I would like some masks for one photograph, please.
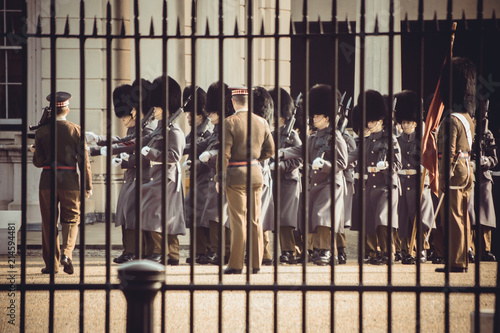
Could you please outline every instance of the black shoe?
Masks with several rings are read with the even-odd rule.
[[[338,258],[339,264],[346,264],[346,261],[347,257],[344,248],[338,248]]]
[[[469,263],[474,263],[475,261],[475,256],[473,251],[472,248],[469,248],[468,255],[469,259]]]
[[[436,256],[434,251],[430,249],[426,251],[427,253],[427,261],[431,261],[432,263],[433,258],[434,260]]]
[[[179,260],[177,259],[171,259],[171,258],[167,260],[167,265],[175,266],[179,265]]]
[[[60,262],[64,267],[64,272],[71,275],[72,274],[74,273],[74,270],[71,259],[67,256],[62,254]]]
[[[416,260],[416,258],[410,255],[406,255],[408,256],[403,257],[401,261],[403,263],[401,264],[407,265],[411,265],[415,264]]]
[[[283,251],[282,255],[279,258],[280,263],[285,264],[295,264],[297,261],[293,253],[293,251]]]
[[[208,262],[205,254],[197,254],[195,258],[195,263],[205,265],[203,264],[208,264]],[[186,264],[191,264],[192,262],[192,261],[191,257],[186,258]]]
[[[377,256],[378,257],[370,257],[367,262],[368,264],[375,265],[382,265],[385,263],[382,260],[382,258]]]
[[[467,268],[455,267],[450,267],[450,273],[467,273],[468,271],[468,269]],[[444,268],[437,268],[436,267],[435,272],[439,272],[443,273],[446,272],[446,267],[442,267]]]
[[[258,274],[260,271],[260,269],[258,268],[253,268],[252,270],[252,274]]]
[[[436,257],[432,260],[432,264],[445,264],[445,262],[444,258],[440,257]]]
[[[419,259],[421,263],[426,263],[427,261],[427,252],[425,249],[423,250],[422,251]]]
[[[131,261],[135,259],[135,256],[132,254],[123,254],[118,257],[113,259],[113,262],[119,264]]]
[[[401,251],[397,251],[395,254],[394,261],[402,261],[404,257],[404,256]]]
[[[384,253],[380,258],[380,260],[384,265],[393,264],[395,263],[394,256],[392,254]]]
[[[50,270],[47,268],[42,268],[41,271],[42,274],[50,274]],[[57,271],[53,272],[56,274],[59,272]]]
[[[146,260],[155,261],[153,262],[161,263],[162,257],[162,255],[160,254],[154,253],[149,256],[145,257]]]
[[[241,274],[242,272],[242,270],[240,269],[234,269],[228,266],[225,270],[224,268],[224,274]]]
[[[316,264],[321,266],[330,264],[330,263],[332,256],[331,251],[329,250],[319,250],[315,263]]]
[[[264,258],[262,261],[262,265],[265,266],[269,266],[273,265],[273,260],[272,258],[268,259]]]
[[[496,258],[494,254],[489,251],[485,251],[487,252],[484,252],[481,258],[481,261],[485,261],[494,262],[496,261]]]
[[[211,251],[207,253],[205,257],[206,257],[206,263],[208,264],[219,265],[219,258],[217,253],[213,251]]]

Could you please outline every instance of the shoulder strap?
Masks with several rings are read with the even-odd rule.
[[[472,150],[472,133],[471,135],[470,125],[466,118],[461,114],[459,113],[454,112],[450,114],[455,117],[460,120],[460,121],[463,125],[465,129],[467,139],[469,147],[469,150]]]

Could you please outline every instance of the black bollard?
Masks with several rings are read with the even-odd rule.
[[[122,265],[118,270],[118,277],[121,281],[120,288],[123,292],[127,301],[127,333],[138,332],[153,332],[154,300],[157,293],[160,289],[165,279],[165,267],[157,263],[147,260],[136,260]]]

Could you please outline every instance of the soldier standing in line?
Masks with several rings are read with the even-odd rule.
[[[124,249],[123,253],[112,261],[119,264],[135,259],[135,206],[135,180],[137,159],[133,151],[129,154],[125,153],[120,154],[112,159],[112,165],[116,167],[120,166],[124,170],[123,182],[116,205],[115,226],[121,226],[122,230],[122,242]],[[116,115],[127,129],[126,136],[122,138],[116,137],[112,138],[113,144],[118,144],[122,142],[126,142],[135,137],[136,116],[139,103],[134,96],[133,90],[138,89],[137,80],[133,86],[127,85],[123,85],[116,88],[113,92],[113,101]],[[106,150],[107,140],[106,136],[99,136],[92,132],[86,132],[87,143],[96,143],[98,147],[91,147],[90,151],[92,156],[101,155],[101,149],[106,155]],[[149,160],[143,159],[142,167],[143,183],[149,182]],[[143,119],[142,123],[143,129],[142,131],[145,136],[153,131],[153,124],[147,119]],[[143,101],[142,106],[143,117],[148,111],[149,107],[147,102]],[[143,79],[143,85],[148,87],[149,81]]]
[[[421,141],[416,136],[416,128],[421,121],[419,119],[420,98],[414,91],[406,90],[395,95],[397,100],[395,118],[400,125],[403,131],[398,138],[398,142],[401,150],[402,166],[404,168],[398,171],[402,192],[399,198],[399,235],[401,239],[401,244],[402,264],[415,264],[417,256],[415,250],[410,248],[412,232],[416,215],[416,198],[419,194],[417,190],[418,184],[421,180],[417,178],[417,168],[420,168],[419,158],[420,152],[419,146]],[[425,233],[431,228],[434,216],[434,211],[429,184],[429,177],[426,175],[420,203],[421,221],[416,221],[422,225],[422,232]],[[421,243],[422,252],[419,257],[420,261],[423,263],[427,262],[426,250],[428,246]],[[417,244],[414,240],[412,244]]]
[[[42,250],[45,267],[41,269],[42,274],[58,273],[60,262],[64,267],[64,273],[73,274],[74,270],[72,263],[72,253],[76,243],[80,221],[80,191],[79,176],[76,170],[77,163],[81,171],[86,173],[86,184],[84,184],[87,198],[92,195],[92,190],[90,165],[85,141],[81,140],[81,127],[65,119],[69,111],[69,100],[72,96],[66,92],[56,92],[55,101],[55,108],[52,112],[52,117],[56,117],[57,143],[57,154],[54,161],[51,160],[51,122],[44,124],[38,128],[35,134],[35,142],[33,150],[33,163],[35,167],[43,168],[40,178],[39,189],[39,200],[42,219]],[[60,211],[54,212],[55,221],[51,221],[51,168],[57,168],[57,193],[55,193],[56,204]],[[54,222],[55,241],[54,258],[50,258],[51,241],[50,228]],[[59,215],[62,228],[62,246],[60,249],[57,221]],[[46,100],[51,102],[52,96],[48,95]]]
[[[280,187],[278,190],[280,193],[280,244],[281,250],[280,263],[293,264],[297,262],[297,257],[301,253],[297,253],[294,230],[298,231],[298,226],[299,204],[301,188],[299,169],[302,162],[302,158],[297,158],[278,162],[280,170]],[[301,146],[302,142],[299,137],[296,131],[292,129],[288,140],[284,139],[287,134],[282,132],[285,130],[285,123],[291,119],[294,106],[293,101],[291,97],[285,89],[279,87],[281,98],[281,114],[275,126],[280,128],[282,138],[280,144],[282,148]],[[276,109],[277,106],[277,90],[273,89],[269,91]],[[270,164],[270,169],[274,170],[276,166],[274,162]],[[273,131],[273,139],[277,142],[276,131]]]
[[[366,262],[376,265],[382,265],[394,262],[395,247],[394,238],[391,245],[388,241],[388,234],[398,227],[398,200],[400,189],[400,183],[397,173],[402,167],[399,145],[395,136],[384,129],[384,122],[391,121],[385,100],[379,92],[369,89],[366,93],[366,128],[364,132],[365,137],[365,160],[367,164],[365,199],[366,205],[366,240],[367,251],[370,257]],[[392,226],[388,222],[388,190],[392,190]],[[393,146],[394,152],[392,170],[388,170],[389,164],[387,156],[389,141]],[[358,98],[358,112],[360,113],[363,108],[361,94]],[[378,250],[382,252],[380,256]]]
[[[208,117],[214,126],[212,135],[198,144],[199,162],[209,168],[209,181],[207,185],[207,195],[201,217],[201,226],[205,226],[209,228],[209,248],[206,254],[206,263],[216,265],[220,265],[219,252],[221,227],[220,216],[225,220],[222,223],[225,234],[225,241],[223,255],[226,264],[230,253],[230,236],[229,221],[227,211],[227,202],[225,197],[222,198],[223,202],[223,214],[219,214],[219,195],[216,189],[216,173],[217,155],[220,148],[221,122],[223,115],[222,111],[221,86],[218,82],[214,82],[209,87],[207,91],[207,109]],[[231,100],[231,92],[226,84],[222,84],[222,89],[224,89],[225,98],[224,102],[225,114],[225,118],[235,113]]]
[[[475,252],[478,258],[480,255],[481,261],[496,261],[496,257],[491,251],[491,237],[492,229],[496,227],[496,217],[493,199],[492,190],[493,179],[490,171],[498,164],[498,158],[496,152],[496,148],[495,139],[492,132],[488,128],[487,108],[483,106],[480,110],[481,114],[481,122],[480,126],[483,126],[483,137],[480,141],[480,147],[481,175],[479,180],[480,192],[480,201],[479,205],[480,215],[480,227],[481,249]],[[471,192],[471,198],[469,202],[469,215],[473,226],[475,226],[474,199],[474,189]],[[476,239],[475,228],[471,227],[472,240]],[[471,162],[476,169],[477,167],[475,164],[475,153],[473,153]],[[475,242],[470,245],[475,249]],[[478,182],[475,181],[476,186]]]
[[[260,224],[260,211],[262,180],[259,163],[273,156],[274,152],[274,143],[269,126],[263,118],[253,114],[248,115],[248,88],[243,88],[232,89],[232,102],[235,110],[235,114],[225,119],[225,142],[219,154],[223,154],[223,165],[218,165],[218,180],[225,176],[226,182],[226,195],[229,211],[229,218],[231,229],[231,252],[227,268],[224,270],[224,274],[241,274],[244,263],[245,246],[247,239],[247,196],[252,196],[251,227],[252,236],[251,237],[252,243],[250,247],[252,254],[248,266],[252,268],[252,273],[258,273],[262,262],[263,252],[263,239],[262,228]],[[247,188],[247,162],[248,154],[251,159],[251,188]],[[249,116],[251,120],[251,149],[248,152]]]
[[[196,178],[197,190],[196,199],[193,198],[193,193],[190,187],[184,199],[186,210],[186,224],[189,229],[193,224],[193,209],[191,201],[196,200],[197,223],[196,244],[196,263],[207,264],[205,254],[210,250],[209,237],[209,230],[208,226],[201,227],[201,218],[208,193],[208,186],[210,175],[208,165],[199,163],[199,159],[193,159],[191,147],[193,130],[186,137],[186,146],[184,150],[184,154],[188,154],[188,159],[183,163],[184,170],[189,178],[189,171],[193,160],[197,163],[197,173]],[[196,144],[210,137],[212,133],[212,127],[206,109],[206,92],[199,87],[196,88],[197,100],[197,114],[195,119],[196,131]],[[184,110],[187,114],[187,121],[191,125],[194,108],[194,99],[192,86],[187,86],[183,92],[183,100]],[[192,258],[187,258],[186,262],[190,263]],[[190,99],[187,104],[184,103]]]
[[[313,125],[318,131],[310,135],[309,146],[309,156],[312,170],[310,178],[309,217],[310,230],[313,235],[313,246],[318,252],[314,262],[318,265],[328,265],[334,256],[334,265],[338,262],[336,245],[332,256],[332,235],[336,243],[335,233],[338,232],[344,216],[344,194],[345,182],[343,171],[347,166],[347,145],[339,131],[335,129],[336,110],[335,103],[335,94],[329,85],[319,84],[312,87],[309,93],[310,110],[313,115]],[[302,146],[283,149],[281,155],[283,160],[302,157]],[[331,154],[331,147],[335,143],[337,171],[333,180],[331,174],[332,164],[334,158]],[[335,181],[335,196],[334,200],[336,216],[332,217],[330,208],[332,203],[331,192],[332,181]]]
[[[261,213],[260,220],[263,230],[263,236],[264,250],[262,264],[268,266],[273,264],[273,256],[271,252],[269,240],[269,231],[274,229],[274,210],[273,189],[270,165],[270,159],[265,160],[260,162],[263,184],[261,194]],[[253,88],[254,94],[254,101],[253,112],[266,120],[270,127],[273,123],[273,117],[274,107],[272,98],[268,91],[262,87],[258,86]]]
[[[449,147],[444,147],[446,134],[444,123],[440,125],[438,135],[438,158],[440,193],[446,192],[445,183],[445,177],[449,177],[445,172],[445,163],[450,163],[449,198],[449,230],[443,230],[443,235],[451,234],[447,262],[450,272],[467,272],[468,264],[468,251],[470,244],[470,221],[467,208],[473,185],[473,168],[470,162],[470,156],[475,126],[471,116],[475,110],[476,72],[475,66],[469,59],[456,57],[452,59],[452,82],[449,82],[449,66],[444,66],[441,85],[441,95],[446,112],[451,112],[449,119],[450,132]],[[450,161],[445,161],[443,157],[445,148],[450,150]],[[446,268],[436,268],[436,272],[446,272]],[[449,100],[450,84],[452,91],[452,101]],[[445,213],[441,210],[441,215],[444,220]]]

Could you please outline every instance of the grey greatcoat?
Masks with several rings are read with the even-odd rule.
[[[136,176],[136,164],[137,160],[134,150],[129,152],[129,159],[122,161],[121,167],[124,171],[123,182],[117,201],[116,207],[115,226],[125,226],[126,229],[134,229],[136,224],[135,203],[135,192],[136,186],[135,182]],[[135,137],[135,127],[127,128],[126,136],[121,138],[117,137],[112,137],[112,143],[120,145],[119,143],[128,142]],[[146,183],[150,180],[150,176],[149,172],[150,166],[149,160],[143,158],[142,163],[142,184]],[[146,136],[152,132],[154,128],[152,124],[148,124],[142,131],[143,135]],[[97,143],[98,146],[107,146],[107,141],[106,136],[99,136]],[[91,149],[91,155],[100,155],[100,149]]]
[[[335,130],[335,143],[337,158],[337,172],[335,175],[335,209],[336,215],[333,224],[331,213],[331,175],[333,156],[331,156],[331,149],[326,149],[323,157],[325,163],[321,170],[311,170],[310,185],[309,189],[310,193],[309,198],[309,225],[311,232],[315,232],[317,226],[331,227],[333,232],[338,232],[344,219],[344,210],[343,203],[345,180],[343,171],[347,166],[347,145],[339,131]],[[329,144],[330,134],[330,128],[325,128],[310,135],[309,144],[309,160],[311,163],[317,158],[322,147]],[[298,158],[302,158],[302,146],[283,149],[283,159]]]
[[[273,184],[271,175],[271,171],[269,167],[269,159],[260,162],[261,167],[263,184],[261,192],[261,209],[260,222],[262,226],[263,231],[274,230],[274,211],[273,188]]]
[[[199,163],[208,168],[208,179],[206,196],[204,199],[205,202],[203,206],[202,213],[200,217],[200,227],[209,227],[209,222],[210,220],[219,222],[219,194],[216,190],[216,184],[215,177],[217,172],[216,165],[217,154],[220,147],[219,136],[220,128],[220,124],[217,124],[209,137],[197,144],[199,154],[205,151],[212,151],[211,157],[207,163]],[[225,196],[223,196],[224,224],[223,222],[224,227],[229,228],[229,222],[227,208],[227,202]]]
[[[418,162],[419,151],[418,147],[419,143],[416,139],[416,132],[409,134],[403,133],[398,137],[398,141],[401,151],[402,169],[398,171],[399,177],[401,184],[401,195],[399,198],[399,235],[402,237],[410,237],[416,214],[416,199],[418,195],[418,183],[422,181],[417,177],[417,169],[421,167]],[[421,220],[423,227],[423,231],[427,231],[431,227],[434,216],[434,212],[428,176],[426,176],[420,205],[421,213]]]
[[[481,167],[482,173],[479,182],[480,202],[479,204],[480,224],[487,227],[496,228],[496,216],[494,206],[492,191],[493,178],[490,170],[494,168],[498,162],[498,158],[496,152],[494,136],[490,130],[484,133],[484,143],[481,147],[482,156],[486,157]],[[469,215],[472,224],[475,225],[476,216],[474,212],[474,195],[475,191],[473,189],[468,206]],[[477,186],[477,181],[475,181],[475,186]]]
[[[354,161],[350,163],[349,162],[347,167],[344,171],[344,175],[346,183],[344,194],[344,222],[345,223],[341,224],[339,232],[343,233],[345,228],[351,227],[352,223],[352,210],[354,190],[354,170],[356,163],[358,162]],[[347,132],[344,132],[343,137],[347,145],[348,152],[351,152],[356,149],[356,143],[353,137]]]
[[[394,151],[393,163],[392,170],[387,169],[376,172],[369,172],[367,168],[365,174],[367,175],[365,196],[366,208],[365,212],[366,222],[366,234],[374,234],[377,226],[389,226],[388,205],[388,197],[389,187],[392,179],[392,228],[398,228],[398,200],[400,192],[400,184],[397,172],[402,169],[401,159],[401,155],[398,142],[394,135],[391,134]],[[365,139],[365,160],[367,164],[366,168],[376,166],[380,159],[387,155],[388,151],[388,143],[389,137],[387,131],[383,130],[372,134]]]
[[[167,211],[167,234],[174,235],[185,234],[186,230],[185,223],[185,210],[184,205],[183,190],[180,182],[181,172],[179,162],[184,150],[185,144],[185,138],[183,133],[177,124],[172,124],[167,131],[169,147],[168,147],[166,160],[168,164],[167,177],[166,201],[168,202]],[[148,154],[142,158],[150,160],[152,165],[150,172],[150,181],[142,186],[143,191],[142,206],[143,230],[161,232],[162,228],[161,214],[162,172],[163,149],[162,124],[160,121],[158,127],[151,133],[143,138],[142,144],[151,148]],[[126,147],[117,147],[113,149],[116,152],[127,151],[127,152],[135,150],[135,139],[130,142],[125,143]]]
[[[301,187],[299,168],[302,163],[302,158],[292,158],[279,162],[280,176],[280,226],[285,226],[298,228],[299,224],[299,218],[300,212],[299,207]],[[302,146],[302,142],[298,134],[292,129],[289,142],[284,143],[284,148]],[[273,137],[277,143],[275,132],[273,132]],[[274,230],[274,224],[272,229],[268,230]]]
[[[195,157],[192,156],[193,153],[191,147],[191,132],[186,137],[186,146],[183,153],[189,155],[188,160],[192,160],[192,163],[196,163],[196,183],[197,187],[196,206],[196,213],[197,227],[200,227],[202,222],[201,218],[205,205],[209,190],[210,172],[208,165],[199,161],[198,157],[202,152],[197,146],[197,152],[198,156]],[[193,217],[193,208],[191,202],[193,199],[193,191],[191,190],[192,186],[191,185],[184,199],[186,210],[186,226],[191,228]],[[197,134],[196,138],[197,143],[201,142],[209,138],[212,134],[212,130],[208,125],[209,119],[207,118],[204,122],[197,127]]]

